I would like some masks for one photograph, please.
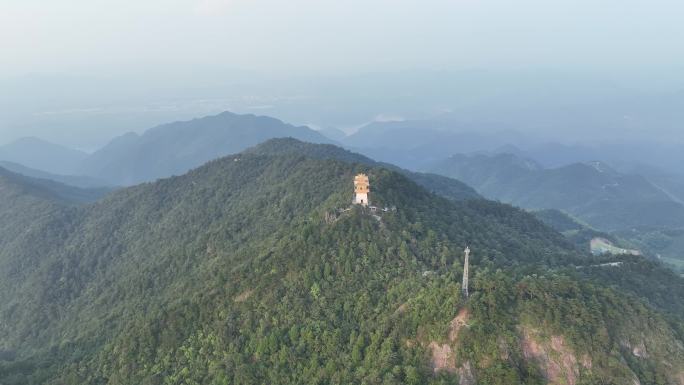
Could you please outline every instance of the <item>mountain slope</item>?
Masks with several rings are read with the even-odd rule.
[[[151,129],[140,135],[130,133],[115,139],[106,146],[89,156],[82,164],[79,174],[102,178],[115,185],[130,185],[184,173],[213,159],[237,152],[271,138],[289,136],[312,142],[330,142],[324,136],[306,127],[295,127],[272,118],[252,115],[239,115],[225,112],[218,115],[187,121],[165,124]]]
[[[46,189],[27,178],[0,168],[0,239],[3,249],[7,250],[10,243],[14,241],[23,233],[34,226],[38,226],[66,203],[58,194]]]
[[[623,384],[636,378],[674,384],[684,368],[684,359],[677,324],[636,298],[597,285],[576,276],[574,264],[594,263],[591,257],[576,253],[563,237],[518,208],[480,200],[454,202],[431,194],[399,173],[379,167],[306,157],[300,154],[261,155],[258,149],[214,161],[184,175],[118,191],[93,205],[59,210],[45,227],[25,232],[23,249],[0,248],[1,263],[24,261],[19,273],[0,268],[0,348],[17,358],[0,361],[0,379],[4,383],[79,384],[171,384],[333,383],[444,384],[476,378],[482,384],[532,383],[573,378],[586,382]],[[359,207],[348,210],[352,189],[351,182],[357,171],[369,174],[375,203],[398,207],[396,212],[373,214]],[[473,296],[466,302],[460,294],[461,250],[466,243],[473,249]],[[562,352],[563,372],[554,372],[557,351]],[[60,236],[45,242],[46,231],[57,229]]]
[[[27,167],[17,163],[5,161],[0,161],[0,167],[15,173],[34,178],[51,180],[60,183],[76,187],[85,188],[95,188],[109,186],[106,182],[90,177],[85,176],[63,175],[54,174],[39,170]]]
[[[76,204],[96,201],[112,190],[109,188],[82,188],[64,184],[51,180],[31,177],[19,174],[0,167],[0,179],[4,204],[13,204],[14,200],[37,199],[52,202],[66,204]]]
[[[83,152],[71,149],[36,138],[29,137],[20,139],[6,145],[0,146],[0,160],[16,163],[55,174],[73,174],[78,165],[89,155]]]
[[[538,219],[562,234],[582,251],[587,252],[592,252],[591,241],[597,238],[606,240],[625,249],[635,246],[630,242],[618,237],[614,234],[610,234],[596,230],[572,217],[566,213],[555,209],[545,209],[532,212]]]
[[[482,155],[467,156],[455,155],[429,169],[434,172],[462,180],[472,186],[486,197],[533,209],[555,208],[567,211],[593,226],[602,230],[616,230],[642,226],[679,227],[684,224],[684,206],[674,201],[665,193],[642,177],[634,175],[623,175],[598,162],[574,164],[554,169],[544,169],[532,162],[506,153],[492,156]]]
[[[18,258],[0,258],[0,271],[2,271],[4,282],[0,282],[0,297],[4,298],[11,291],[12,283],[20,282],[32,265],[32,259],[47,255],[60,243],[65,231],[70,227],[71,216],[79,205],[97,200],[108,193],[109,189],[83,189],[65,185],[52,181],[27,177],[0,168],[0,243],[2,250],[0,254],[18,256]],[[40,243],[35,243],[32,234],[39,234]],[[2,351],[2,344],[0,344],[0,354]]]

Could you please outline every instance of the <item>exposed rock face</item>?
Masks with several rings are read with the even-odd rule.
[[[475,385],[476,383],[475,378],[472,372],[470,361],[466,361],[458,370],[459,378],[459,385]]]
[[[452,342],[456,342],[460,331],[466,325],[470,315],[469,311],[465,308],[460,310],[457,316],[452,320],[450,324],[449,339]]]
[[[456,373],[456,357],[452,347],[458,340],[458,336],[461,329],[466,326],[470,313],[466,308],[460,310],[456,317],[450,323],[450,327],[448,336],[449,342],[445,344],[441,344],[436,341],[431,341],[428,347],[431,352],[431,361],[434,372],[446,371],[450,373]],[[461,378],[463,378],[462,372],[468,375],[469,379],[473,377],[469,361],[458,370]]]
[[[431,361],[434,372],[437,373],[441,371],[446,371],[450,373],[455,373],[456,371],[455,357],[452,348],[447,344],[441,345],[434,341],[433,341],[427,346],[431,351]]]
[[[647,356],[646,351],[645,353],[645,348],[637,346],[635,346],[632,350],[633,355],[640,358],[646,358]]]
[[[640,358],[647,358],[649,357],[644,341],[634,344],[630,343],[630,341],[625,340],[621,342],[622,346],[631,351],[633,356]]]
[[[544,374],[550,385],[576,385],[580,374],[578,360],[574,353],[566,344],[563,336],[551,336],[550,341],[543,341],[536,330],[522,327],[522,346],[524,357],[527,359],[536,361]],[[590,368],[592,364],[590,358],[585,356],[582,360],[581,364],[586,368]]]

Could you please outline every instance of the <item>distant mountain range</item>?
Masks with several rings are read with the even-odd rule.
[[[592,225],[603,230],[621,230],[637,226],[663,226],[678,227],[684,225],[684,211],[681,198],[684,184],[675,178],[653,177],[656,183],[639,176],[621,173],[601,163],[575,163],[561,167],[548,168],[523,156],[527,153],[510,144],[526,139],[511,131],[494,133],[493,128],[482,133],[454,132],[453,121],[435,120],[374,123],[362,128],[355,134],[340,139],[345,145],[381,161],[401,165],[404,169],[354,154],[357,162],[384,166],[401,172],[431,190],[454,199],[472,198],[479,196],[468,184],[485,196],[533,209],[556,208],[565,210]],[[83,187],[110,185],[131,185],[181,174],[210,160],[246,149],[271,138],[290,137],[312,143],[333,143],[319,131],[290,125],[273,118],[224,112],[218,115],[162,125],[148,130],[141,135],[130,133],[116,138],[99,150],[89,155],[33,139],[25,139],[0,148],[0,160],[7,160],[5,167],[25,175]],[[456,149],[467,150],[498,146],[498,151],[511,150],[517,154],[482,154],[470,156],[456,156],[443,160]],[[64,171],[59,174],[41,172],[26,164],[37,164],[44,167],[39,170],[56,169]],[[434,174],[416,173],[416,169],[430,171]],[[568,148],[570,160],[575,150]]]
[[[437,119],[432,120],[383,122],[376,122],[363,126],[356,133],[338,140],[347,147],[379,160],[399,165],[406,168],[414,169],[421,168],[455,153],[469,153],[475,151],[490,150],[514,143],[519,143],[523,141],[522,135],[511,131],[496,130],[493,126],[486,129],[481,125],[475,126]]]
[[[676,201],[669,195],[642,176],[622,174],[600,162],[577,163],[558,168],[546,169],[533,161],[510,154],[492,155],[455,155],[433,165],[427,170],[458,179],[470,185],[487,198],[499,200],[530,209],[543,209],[552,208],[565,210],[595,227],[604,230],[617,230],[643,226],[676,227],[684,226],[684,205]]]
[[[320,143],[331,142],[326,137],[307,127],[296,127],[272,118],[252,115],[239,115],[227,112],[218,115],[162,125],[148,130],[141,135],[131,133],[117,138],[85,159],[79,168],[77,174],[96,176],[117,185],[130,185],[173,175],[180,175],[213,159],[240,151],[274,137],[291,137],[311,142]]]
[[[604,139],[598,140],[589,135],[575,137],[572,141],[550,141],[542,135],[524,129],[524,125],[511,122],[488,122],[484,120],[468,120],[455,114],[443,114],[431,119],[377,122],[367,124],[351,135],[336,140],[347,147],[377,159],[413,169],[423,167],[454,154],[491,153],[510,153],[535,160],[548,169],[591,160],[601,160],[624,170],[650,165],[671,174],[680,174],[684,155],[684,144],[675,140],[671,142],[658,142],[647,139],[633,140],[615,138],[611,140]]]
[[[332,141],[318,132],[307,127],[296,127],[270,117],[236,114],[225,112],[217,115],[166,124],[149,129],[142,134],[129,133],[113,139],[107,145],[91,154],[70,149],[34,138],[25,138],[0,147],[0,161],[5,161],[7,167],[24,174],[82,186],[91,185],[131,185],[183,173],[216,158],[241,151],[271,138],[290,137],[314,143],[331,143]]]

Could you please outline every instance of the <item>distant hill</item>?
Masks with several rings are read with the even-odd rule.
[[[652,166],[642,164],[638,165],[632,165],[627,167],[627,172],[641,175],[648,179],[652,184],[660,189],[674,200],[684,204],[684,175],[680,169],[677,173],[666,172],[659,168]]]
[[[431,193],[398,172],[381,167],[307,155],[313,147],[291,142],[304,151],[271,154],[277,141],[269,146],[215,160],[183,175],[122,189],[91,205],[51,209],[10,238],[0,234],[0,384],[46,384],[344,384],[542,384],[546,383],[609,384],[649,383],[651,379],[674,385],[684,372],[684,348],[680,322],[684,314],[684,281],[656,264],[635,257],[608,271],[590,267],[600,261],[573,248],[562,236],[524,211],[505,204],[482,200],[451,201]],[[378,213],[350,205],[353,177],[361,171],[369,175],[375,202],[398,207],[396,212]],[[461,291],[462,249],[471,246],[471,296],[466,299]],[[328,155],[330,148],[314,147],[313,151]]]
[[[13,204],[13,200],[37,199],[42,201],[54,203],[73,204],[92,202],[102,197],[112,190],[109,188],[81,188],[60,183],[52,180],[36,178],[31,177],[12,172],[4,168],[0,167],[0,189],[5,204]]]
[[[425,166],[459,152],[468,152],[496,149],[511,143],[519,142],[519,135],[513,132],[503,132],[496,130],[483,131],[484,124],[473,125],[435,119],[427,120],[384,122],[374,122],[360,128],[357,132],[342,139],[341,143],[350,148],[379,160],[395,164],[410,169],[421,169]]]
[[[588,225],[583,223],[564,212],[554,209],[544,209],[542,210],[533,211],[533,214],[540,220],[565,236],[583,252],[591,252],[592,248],[592,241],[595,239],[602,239],[625,248],[634,246],[631,242],[621,238],[615,235],[597,230]]]
[[[31,137],[26,137],[0,147],[0,161],[4,161],[16,163],[32,168],[56,174],[73,174],[74,172],[88,155],[87,153],[75,150],[39,139]]]
[[[292,137],[311,142],[325,143],[330,141],[317,132],[306,127],[296,127],[272,118],[252,115],[241,115],[225,112],[218,115],[185,121],[166,124],[153,128],[140,135],[130,133],[114,139],[106,146],[94,153],[82,162],[78,173],[102,179],[116,185],[131,185],[173,175],[180,175],[211,160],[233,153],[238,152],[271,138],[280,137]]]
[[[562,167],[550,169],[545,169],[534,162],[511,154],[499,154],[495,155],[455,155],[430,167],[430,171],[461,180],[470,185],[487,198],[500,200],[530,209],[554,208],[563,210],[581,219],[594,227],[605,231],[625,229],[642,226],[678,227],[684,225],[684,205],[673,200],[670,196],[641,176],[622,174],[600,162],[577,163]]]
[[[73,211],[74,207],[89,203],[101,198],[111,190],[105,189],[85,189],[69,186],[45,179],[37,179],[14,173],[0,167],[0,244],[1,252],[21,254],[29,250],[40,255],[46,253],[45,249],[36,249],[30,241],[22,237],[28,233],[38,232],[43,235],[46,249],[50,249],[52,243],[61,236],[62,226],[68,227],[70,222],[64,215]],[[8,275],[14,272],[15,268],[3,264],[0,257],[0,270],[4,270]],[[51,227],[56,219],[59,223],[58,227]],[[15,261],[22,266],[26,260]],[[2,353],[2,346],[0,342],[0,353]]]
[[[336,141],[340,141],[344,139],[347,135],[345,132],[339,129],[332,127],[324,127],[317,131],[326,137],[332,140]]]
[[[0,167],[4,168],[15,173],[34,178],[50,180],[75,187],[88,188],[96,188],[109,186],[107,182],[95,178],[84,176],[62,175],[54,174],[39,170],[27,167],[17,163],[5,161],[0,161]]]
[[[298,154],[318,159],[333,159],[346,162],[363,164],[390,169],[401,173],[428,190],[453,200],[478,199],[482,198],[473,188],[455,179],[435,174],[415,172],[409,171],[390,164],[375,161],[367,157],[344,149],[335,145],[306,143],[292,138],[281,138],[279,139],[272,139],[247,150],[245,152],[266,155],[291,155]]]
[[[557,231],[562,233],[564,232],[577,231],[587,227],[569,215],[557,209],[544,209],[542,210],[534,211],[533,213],[537,218]]]

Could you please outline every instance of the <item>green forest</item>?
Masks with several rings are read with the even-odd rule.
[[[223,385],[232,384],[604,384],[681,385],[684,374],[684,281],[659,263],[637,256],[594,257],[531,214],[508,205],[483,200],[466,189],[426,174],[414,175],[352,157],[344,158],[336,147],[281,140],[211,162],[184,175],[119,190],[91,203],[75,204],[70,200],[39,192],[29,194],[20,180],[0,178],[0,385],[39,384],[64,385],[88,384]],[[397,208],[384,213],[351,205],[353,176],[362,171],[370,176],[372,204]],[[463,248],[472,248],[470,298],[461,294]],[[623,262],[620,267],[602,267],[602,262]]]

